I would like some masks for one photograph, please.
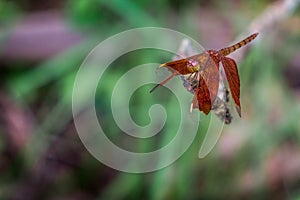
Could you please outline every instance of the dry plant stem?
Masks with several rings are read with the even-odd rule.
[[[274,27],[275,24],[284,20],[291,16],[298,6],[300,2],[300,0],[278,0],[269,6],[258,16],[254,19],[252,21],[247,31],[238,36],[237,38],[242,38],[246,35],[250,33],[257,32],[261,33],[260,38],[259,36],[258,41],[260,41],[260,39],[264,34],[265,33],[272,31],[273,32],[276,27]],[[235,59],[237,61],[241,60],[244,56],[245,53],[248,48],[243,48],[236,54]]]

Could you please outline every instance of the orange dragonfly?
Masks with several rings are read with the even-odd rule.
[[[194,92],[194,97],[191,106],[191,111],[193,108],[197,108],[202,111],[207,115],[211,111],[215,101],[219,99],[217,97],[219,86],[220,78],[220,71],[219,64],[221,61],[232,97],[235,103],[237,112],[241,118],[240,93],[240,81],[237,67],[236,63],[233,59],[226,56],[249,43],[257,37],[258,33],[254,33],[245,39],[229,47],[224,48],[217,51],[215,50],[209,50],[202,53],[191,56],[186,58],[173,61],[162,64],[160,67],[167,67],[172,73],[171,75],[161,82],[154,87],[150,92],[152,92],[158,87],[163,85],[176,75],[188,75],[188,77],[182,79],[187,83],[185,84],[190,84],[190,91]],[[227,97],[228,95],[228,91],[226,91]]]

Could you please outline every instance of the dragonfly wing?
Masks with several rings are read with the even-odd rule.
[[[200,64],[198,64],[202,61],[198,59],[200,59],[204,56],[202,55],[207,55],[204,53],[200,53],[202,54],[199,54],[182,59],[169,62],[162,64],[161,67],[166,67],[172,70],[174,70],[178,72],[179,74],[184,75],[192,73],[197,72],[200,70]]]
[[[223,57],[221,60],[223,66],[227,79],[231,93],[232,97],[233,98],[236,105],[236,108],[239,115],[241,117],[240,95],[240,81],[238,73],[238,71],[236,63],[233,59],[227,57]]]
[[[161,67],[166,67],[170,69],[172,70],[170,71],[174,71],[174,70],[178,72],[178,73],[183,75],[191,73],[189,69],[190,64],[189,60],[185,59],[181,59],[179,60],[173,61],[162,64]]]
[[[204,112],[205,114],[209,113],[215,100],[217,96],[219,84],[219,74],[218,67],[213,59],[208,55],[207,54],[206,62],[201,64],[203,64],[201,68],[200,75],[199,85],[197,89],[195,94],[197,95],[198,99],[198,104],[199,110]],[[203,60],[205,60],[204,57]]]
[[[210,111],[212,106],[209,89],[208,88],[204,79],[201,75],[200,77],[199,86],[195,91],[195,96],[196,94],[198,102],[198,106],[194,106],[194,108],[196,108],[198,107],[200,111],[202,111],[207,115]]]

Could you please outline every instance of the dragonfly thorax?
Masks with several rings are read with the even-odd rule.
[[[221,57],[221,56],[219,52],[215,50],[208,50],[207,52],[212,59],[213,59],[217,66],[218,66],[219,61],[220,63]]]

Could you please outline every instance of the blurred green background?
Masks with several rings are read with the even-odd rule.
[[[243,1],[239,0],[221,1],[192,0],[188,1],[155,0],[151,1],[125,0],[104,1],[100,0],[56,0],[52,1],[14,0],[0,0],[0,153],[0,199],[147,199],[300,199],[300,31],[300,11],[297,0],[263,0]],[[211,153],[203,159],[198,158],[198,152],[205,133],[206,122],[202,125],[193,144],[181,158],[170,166],[158,171],[144,174],[132,174],[119,172],[102,164],[89,154],[81,142],[75,129],[71,110],[73,82],[80,65],[91,49],[108,37],[125,30],[144,26],[159,26],[173,29],[189,35],[209,49],[217,49],[227,46],[244,32],[250,32],[259,26],[260,35],[240,57],[238,52],[233,55],[237,57],[241,82],[242,119],[235,114],[233,123],[225,127],[217,144]],[[177,100],[169,90],[162,88],[150,97],[149,90],[155,85],[149,85],[139,88],[132,97],[130,107],[132,118],[140,125],[146,125],[150,122],[148,110],[152,104],[159,103],[165,106],[168,116],[166,125],[156,138],[143,143],[137,140],[131,141],[116,125],[111,114],[110,103],[113,86],[122,75],[136,65],[152,62],[162,63],[172,59],[172,55],[161,51],[147,49],[126,54],[112,64],[101,83],[102,87],[97,92],[95,101],[100,120],[110,139],[126,149],[140,151],[147,151],[156,149],[168,143],[178,128],[180,111]]]

